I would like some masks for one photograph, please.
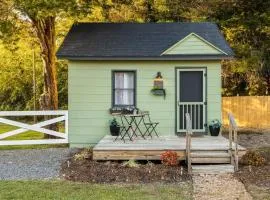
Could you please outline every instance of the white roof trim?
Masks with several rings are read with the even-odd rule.
[[[214,45],[200,36],[193,32],[189,34],[179,41],[170,47],[162,53],[161,52],[161,56],[168,53],[170,51],[178,45],[184,41],[188,38],[193,35],[198,38],[204,42],[218,51],[226,55],[228,55],[228,54]]]

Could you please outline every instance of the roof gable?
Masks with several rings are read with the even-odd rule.
[[[202,54],[213,55],[223,54],[227,55],[227,53],[226,53],[220,49],[198,35],[194,33],[191,33],[173,45],[162,53],[161,55],[204,55]]]

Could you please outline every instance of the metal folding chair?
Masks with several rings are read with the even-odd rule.
[[[131,140],[129,141],[132,141],[132,135],[131,137],[129,133],[131,128],[132,128],[131,125],[128,124],[124,122],[123,117],[122,115],[118,116],[120,117],[121,124],[120,128],[120,132],[119,135],[113,140],[115,141],[119,138],[125,142],[125,136],[129,136],[127,137]]]
[[[150,117],[150,113],[147,111],[143,111],[144,116],[143,118],[143,122],[146,128],[146,130],[144,134],[144,136],[147,135],[151,137],[152,137],[152,133],[155,133],[158,138],[159,136],[156,131],[156,128],[159,123],[160,122],[152,122]]]

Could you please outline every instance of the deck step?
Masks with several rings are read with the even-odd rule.
[[[218,164],[216,163],[224,164],[231,163],[231,161],[230,157],[191,157],[191,163],[194,164],[192,163],[205,164]]]
[[[224,151],[219,151],[215,152],[211,151],[200,151],[198,152],[191,152],[191,157],[202,158],[226,158],[230,157],[230,154],[226,151],[222,152]]]
[[[212,174],[229,173],[233,173],[234,171],[234,166],[230,164],[219,164],[215,165],[192,165],[192,173],[195,174]]]
[[[204,164],[227,164],[231,162],[230,154],[226,151],[194,151],[196,152],[191,152],[191,163]]]

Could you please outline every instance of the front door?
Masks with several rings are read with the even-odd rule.
[[[176,105],[177,110],[176,125],[177,132],[185,132],[186,130],[185,113],[189,113],[191,118],[192,124],[192,128],[193,132],[205,132],[206,124],[206,103],[205,86],[206,70],[203,68],[197,68],[193,69],[177,69],[176,72],[177,83],[176,88],[177,92],[176,93],[177,97],[176,99],[177,107]]]

